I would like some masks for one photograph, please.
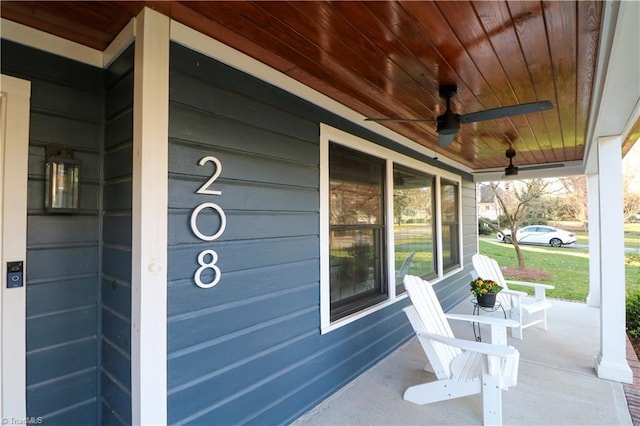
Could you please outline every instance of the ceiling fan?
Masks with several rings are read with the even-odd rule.
[[[517,175],[518,173],[519,168],[515,166],[514,166],[512,161],[513,159],[516,155],[516,150],[511,147],[506,150],[505,155],[509,160],[509,164],[504,170],[505,172],[505,176]]]
[[[450,102],[457,92],[457,86],[453,85],[445,85],[440,87],[439,91],[439,95],[446,100],[446,109],[444,113],[438,116],[436,120],[422,119],[367,118],[366,121],[385,122],[410,122],[419,123],[436,122],[436,130],[438,134],[438,142],[440,147],[447,147],[452,143],[455,136],[459,131],[461,123],[469,123],[496,119],[510,116],[542,111],[552,109],[554,105],[549,101],[542,101],[502,107],[460,115],[453,112],[450,107]]]
[[[503,169],[505,173],[498,179],[501,180],[513,176],[517,176],[519,171],[527,171],[551,169],[564,167],[564,163],[551,163],[526,166],[515,166],[512,159],[516,157],[516,150],[511,146],[505,150],[505,155],[509,160],[509,165]],[[493,169],[474,173],[476,176],[491,175],[495,176],[500,170]]]

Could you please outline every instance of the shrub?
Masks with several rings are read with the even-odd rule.
[[[631,338],[636,344],[640,344],[640,289],[632,292],[627,295],[626,304],[626,318],[627,330]]]
[[[493,233],[493,229],[487,224],[487,222],[480,219],[478,222],[478,234],[481,235],[490,235]]]

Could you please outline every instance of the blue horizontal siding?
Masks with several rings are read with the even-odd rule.
[[[102,206],[103,210],[102,231],[103,238],[101,263],[102,275],[100,281],[101,311],[101,336],[100,413],[102,423],[110,425],[131,425],[131,323],[132,223],[133,119],[134,58],[135,46],[131,45],[106,69],[105,86],[105,107],[104,114],[105,124],[104,141]]]
[[[42,413],[43,424],[64,426],[71,425],[82,425],[95,424],[97,401],[95,394],[96,384],[96,373],[94,369],[90,369],[33,387],[28,390],[30,396],[27,408],[28,412],[36,408]]]
[[[41,316],[50,312],[58,312],[71,310],[80,306],[87,306],[96,305],[97,301],[97,295],[95,285],[95,275],[91,275],[74,278],[66,277],[59,279],[50,279],[28,285],[26,290],[28,303],[27,306],[27,317]]]
[[[110,413],[105,417],[103,417],[103,424],[115,424],[132,425],[131,410],[131,402],[130,383],[119,383],[114,380],[113,376],[107,374],[103,371],[101,378],[102,387],[101,392],[103,407],[103,413],[106,411]]]
[[[77,373],[78,372],[96,368],[97,348],[97,342],[94,336],[36,350],[27,353],[27,383],[28,389],[37,384]],[[42,415],[42,411],[41,413],[33,415]]]
[[[306,164],[317,165],[319,161],[318,140],[319,135],[317,130],[307,132],[306,138],[302,138],[277,132],[267,131],[255,125],[248,125],[244,122],[229,120],[218,115],[182,104],[173,103],[170,105],[169,138],[177,144],[186,145],[194,150],[200,149],[202,154],[209,154],[210,142],[214,138],[217,149],[242,153],[247,153],[253,156],[259,156],[277,158]],[[185,149],[170,144],[170,154],[175,149]],[[180,169],[180,163],[172,163],[172,168]]]
[[[295,418],[405,341],[412,334],[404,315],[399,310],[406,302],[385,309],[327,335],[320,335],[319,289],[319,117],[338,123],[343,121],[310,104],[173,43],[171,50],[169,156],[168,349],[169,423],[224,424],[246,423],[279,424]],[[216,241],[200,241],[191,231],[189,223],[193,209],[202,202],[214,202],[226,212],[226,230]],[[215,249],[222,276],[218,285],[206,291],[193,283],[199,252]],[[222,172],[211,188],[222,191],[217,197],[195,193],[213,173],[213,165],[197,166],[199,159],[213,155],[222,162]],[[208,208],[197,217],[198,229],[211,235],[220,227],[220,215]]]
[[[2,73],[31,81],[30,118],[30,136],[27,193],[26,332],[27,393],[27,417],[42,417],[46,424],[57,425],[80,424],[97,424],[97,386],[98,342],[97,289],[99,245],[100,156],[103,130],[102,115],[104,104],[102,89],[104,75],[102,70],[2,39]],[[49,144],[63,145],[73,149],[75,158],[81,160],[80,183],[80,214],[48,214],[44,209],[44,173],[46,149]]]
[[[319,216],[317,212],[279,211],[246,211],[229,210],[225,208],[227,223],[234,226],[228,226],[220,240],[237,240],[250,235],[255,239],[282,238],[309,235],[317,235],[319,231]],[[179,231],[190,218],[191,210],[181,210],[175,209],[170,212],[168,219],[170,231],[175,231],[168,235],[169,245],[193,244],[199,241],[194,237]],[[216,220],[214,224],[210,224],[207,229],[215,230],[220,220]]]
[[[38,281],[55,278],[80,276],[84,276],[90,274],[97,274],[97,265],[98,261],[97,254],[97,242],[89,246],[85,244],[51,246],[44,248],[30,249],[27,253],[27,261],[30,265],[27,276],[29,280]]]
[[[215,293],[209,292],[209,295],[193,284],[192,275],[185,274],[185,278],[181,280],[173,280],[169,281],[168,298],[172,301],[168,305],[168,312],[169,318],[187,312],[239,301],[243,301],[253,297],[265,297],[274,293],[286,292],[299,286],[305,286],[311,283],[317,284],[319,277],[318,262],[316,258],[307,260],[259,268],[245,269],[231,272],[223,271],[224,281],[217,286]],[[169,263],[173,263],[170,252]]]
[[[311,285],[283,293],[275,293],[273,297],[253,298],[247,303],[236,303],[225,306],[218,306],[202,311],[192,311],[179,317],[173,317],[168,326],[174,336],[167,349],[171,352],[187,347],[224,338],[281,321],[301,321],[297,318],[302,316],[309,310],[315,311],[317,307],[313,297],[317,295],[317,287]],[[308,329],[313,329],[317,327],[315,321],[318,315],[314,315],[312,322],[307,325]]]
[[[93,299],[90,305],[86,306],[53,313],[44,314],[36,317],[31,317],[27,319],[27,326],[30,330],[30,337],[27,342],[27,351],[31,351],[63,344],[69,341],[73,341],[86,338],[94,338],[96,331],[96,306]]]

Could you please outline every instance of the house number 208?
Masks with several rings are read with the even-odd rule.
[[[213,241],[217,239],[224,233],[226,226],[226,216],[224,211],[218,204],[211,202],[203,202],[194,209],[191,214],[190,223],[191,229],[195,236],[204,241]],[[195,272],[194,277],[194,281],[196,285],[202,288],[210,288],[219,283],[222,274],[219,268],[216,264],[218,260],[218,255],[215,250],[207,249],[199,253],[197,259],[199,266]],[[198,165],[202,166],[211,161],[214,165],[213,175],[196,191],[197,194],[214,195],[221,195],[222,191],[210,188],[222,172],[222,164],[215,156],[207,156],[200,159]],[[198,226],[198,217],[201,212],[208,209],[215,211],[220,219],[220,223],[216,231],[207,233],[201,231]],[[202,274],[208,270],[213,270],[214,278],[209,282],[202,282]]]

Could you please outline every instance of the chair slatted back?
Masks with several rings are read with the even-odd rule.
[[[484,279],[490,279],[496,282],[505,289],[508,289],[506,282],[499,265],[495,260],[487,256],[477,253],[472,256],[473,266],[478,276]],[[501,303],[503,308],[507,310],[511,309],[511,301],[509,295],[501,292],[497,296],[497,301]]]
[[[404,283],[413,305],[424,326],[425,332],[454,338],[452,330],[446,317],[439,301],[430,283],[423,280],[417,276],[406,275],[404,278]],[[452,361],[462,352],[460,349],[436,342],[430,342],[431,349],[427,355],[432,366],[436,369],[442,368],[451,376],[450,366]]]

